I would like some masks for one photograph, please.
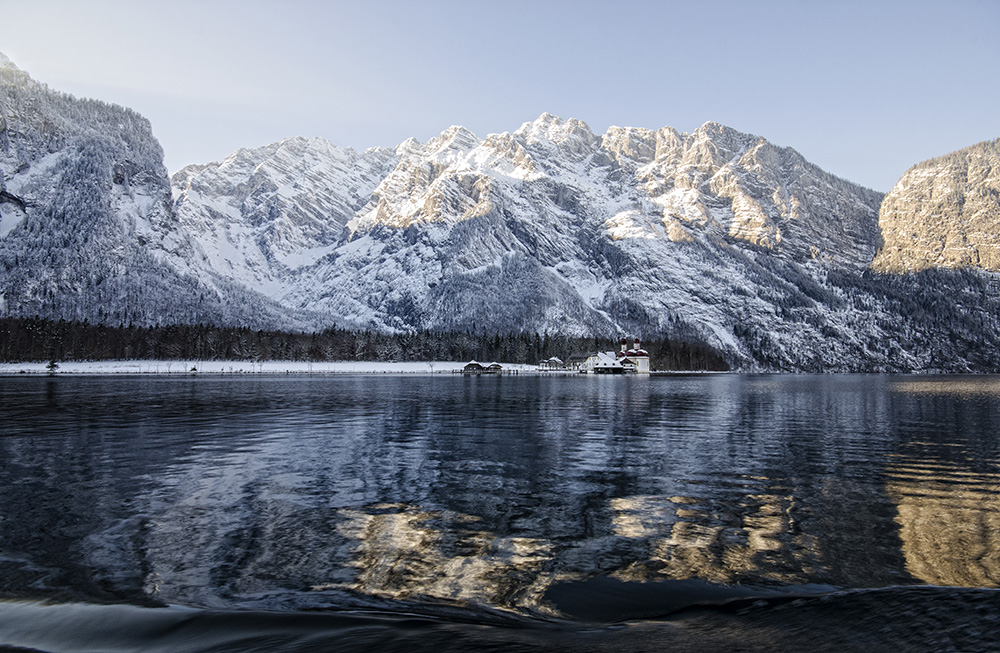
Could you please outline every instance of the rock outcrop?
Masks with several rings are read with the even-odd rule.
[[[1000,271],[1000,139],[988,141],[915,165],[906,172],[886,197],[881,207],[879,219],[883,244],[872,265],[875,270],[896,273],[914,272],[931,268],[979,268],[995,272]]]

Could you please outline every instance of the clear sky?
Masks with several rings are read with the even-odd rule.
[[[479,135],[513,130],[544,112],[584,120],[598,134],[613,125],[693,130],[710,119],[794,148],[829,172],[885,192],[911,164],[1000,135],[1000,0],[878,1],[554,1],[490,0],[214,1],[0,0],[0,50],[35,78],[58,90],[129,106],[151,119],[171,173],[186,164],[220,160],[239,147],[255,147],[290,136],[321,136],[354,149],[395,145],[411,135],[423,142],[456,123]]]

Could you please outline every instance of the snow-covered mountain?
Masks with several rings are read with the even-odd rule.
[[[172,207],[171,193],[161,147],[152,135],[149,122],[132,110],[91,100],[81,100],[50,90],[21,71],[5,56],[0,55],[0,314],[120,323],[235,321],[285,322],[278,307],[262,296],[228,285],[222,295],[204,283],[200,277],[170,263],[194,256],[191,233],[179,228]]]
[[[997,275],[964,269],[901,275],[873,273],[869,267],[881,243],[879,213],[882,196],[824,172],[793,151],[710,121],[692,133],[615,127],[598,136],[583,123],[546,114],[512,132],[478,137],[462,127],[451,127],[426,143],[408,140],[396,147],[357,152],[317,139],[294,138],[259,148],[239,150],[222,162],[190,166],[173,175],[171,193],[148,123],[129,110],[55,94],[7,64],[2,74],[0,272],[4,297],[0,313],[142,323],[184,321],[310,329],[336,325],[384,330],[459,329],[478,332],[545,331],[575,335],[656,334],[706,342],[744,369],[833,370],[997,369],[1000,365]]]
[[[308,308],[360,325],[391,329],[473,327],[561,331],[579,334],[630,328],[668,330],[703,278],[718,275],[717,258],[733,247],[791,263],[859,270],[873,257],[879,195],[826,174],[792,151],[710,122],[692,134],[617,127],[598,137],[584,123],[545,115],[513,132],[479,138],[461,127],[452,127],[425,145],[409,139],[393,151],[371,150],[363,154],[338,149],[322,141],[294,139],[256,150],[241,150],[221,164],[187,168],[174,176],[175,208],[181,223],[196,231],[212,273],[235,280],[251,279],[294,310]],[[689,320],[717,325],[720,315],[691,315]],[[635,277],[650,276],[645,286]]]
[[[295,313],[307,309],[342,324],[389,330],[434,329],[558,332],[580,335],[623,331],[666,334],[708,342],[742,364],[795,368],[812,363],[830,312],[804,293],[820,287],[829,271],[858,276],[874,256],[880,195],[828,175],[791,150],[710,122],[692,134],[617,127],[598,137],[583,123],[546,114],[512,132],[479,138],[462,127],[452,127],[425,144],[410,139],[392,151],[372,150],[363,154],[340,150],[324,142],[295,139],[256,150],[239,151],[222,164],[187,168],[174,176],[175,212],[196,233],[208,270],[230,281],[251,280]],[[315,212],[302,207],[323,206],[330,219],[320,222],[343,233],[313,229],[308,236],[294,225],[313,225]],[[828,349],[814,364],[832,365],[858,342]],[[354,164],[353,187],[345,179],[343,160]],[[841,332],[853,330],[847,315],[836,321]],[[825,318],[799,318],[805,307]],[[770,358],[756,361],[762,347]]]
[[[177,252],[169,257],[173,266],[216,280],[227,280],[282,298],[299,271],[333,250],[342,239],[346,224],[369,199],[375,188],[396,162],[393,150],[377,148],[361,154],[335,146],[322,139],[291,138],[265,147],[239,150],[220,163],[188,166],[173,176],[176,215],[183,233],[195,235],[195,257]]]

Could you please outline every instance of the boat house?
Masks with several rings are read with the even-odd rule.
[[[503,370],[502,366],[496,362],[492,362],[486,365],[480,363],[474,360],[472,360],[463,367],[462,372],[464,374],[502,374]]]

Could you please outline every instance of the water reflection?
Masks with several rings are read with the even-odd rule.
[[[899,456],[891,467],[888,485],[889,494],[897,506],[901,540],[907,571],[920,580],[933,585],[977,587],[1000,587],[1000,549],[997,535],[1000,531],[1000,474],[975,472],[963,465],[926,454],[919,458]]]
[[[473,604],[494,609],[547,612],[542,596],[551,584],[606,575],[633,581],[697,578],[722,583],[767,584],[822,583],[856,588],[920,582],[995,588],[1000,582],[997,552],[1000,398],[995,378],[931,381],[877,377],[732,376],[687,378],[555,378],[351,377],[0,380],[0,399],[11,415],[0,431],[0,592],[5,596],[67,596],[104,601],[159,601],[209,607],[315,608],[372,606],[384,602]]]

